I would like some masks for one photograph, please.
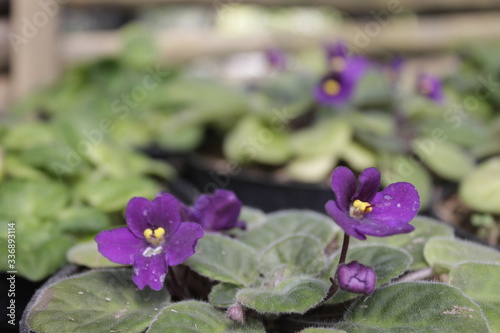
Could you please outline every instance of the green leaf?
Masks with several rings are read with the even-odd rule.
[[[388,155],[380,157],[380,164],[381,174],[383,175],[382,182],[385,187],[392,183],[399,182],[408,182],[414,185],[419,193],[421,205],[420,210],[425,209],[429,204],[432,194],[433,189],[431,176],[424,166],[420,163],[416,162],[416,160],[407,156],[401,155]]]
[[[453,267],[450,271],[450,278],[449,282],[470,297],[481,307],[486,318],[488,320],[491,333],[500,333],[500,316],[497,315],[500,308],[500,296],[498,292],[500,289],[500,265],[496,265],[476,263],[466,263]]]
[[[246,224],[247,230],[253,229],[254,228],[260,225],[265,222],[266,215],[263,211],[259,209],[246,206],[243,206],[240,213],[239,219],[245,222]]]
[[[209,301],[213,306],[220,307],[228,307],[236,303],[236,295],[241,287],[237,285],[226,283],[220,283],[213,287],[209,295]]]
[[[92,238],[92,240],[76,244],[68,250],[67,255],[68,261],[75,264],[92,268],[113,267],[123,266],[110,261],[101,254],[98,250],[97,243]]]
[[[468,262],[477,262],[495,264],[500,264],[500,251],[496,250],[492,248],[467,241],[455,239],[439,237],[436,237],[429,240],[425,246],[424,251],[424,256],[430,266],[434,267],[437,272],[447,272],[455,265]]]
[[[352,129],[348,123],[338,118],[320,122],[309,128],[303,129],[294,133],[291,138],[291,143],[293,154],[300,156],[329,156],[333,159],[345,150],[346,145],[351,141],[352,133]]]
[[[225,157],[230,160],[245,164],[258,162],[266,164],[277,165],[282,164],[290,158],[291,154],[290,146],[288,138],[288,133],[281,130],[274,130],[270,127],[266,126],[262,120],[254,116],[246,116],[239,121],[227,135],[224,141],[223,148]]]
[[[352,244],[363,244],[367,242],[371,243],[388,245],[400,248],[408,252],[412,256],[413,260],[410,269],[421,269],[429,266],[424,257],[424,247],[428,240],[433,237],[440,236],[452,238],[454,236],[454,232],[452,228],[446,224],[430,218],[421,216],[416,216],[410,224],[414,226],[415,230],[409,233],[395,235],[388,237],[368,237],[366,241],[359,241],[355,239],[352,239]]]
[[[50,145],[56,140],[50,126],[39,122],[35,122],[33,123],[21,123],[14,126],[10,126],[8,130],[1,141],[3,148],[15,150],[22,150],[42,145]]]
[[[274,288],[249,288],[241,289],[237,294],[238,301],[243,305],[263,313],[304,313],[318,304],[323,300],[329,287],[326,283],[320,280],[308,277],[294,277],[283,281]]]
[[[92,206],[105,212],[114,212],[123,210],[130,199],[135,196],[144,197],[151,199],[155,197],[160,190],[157,184],[153,181],[147,178],[135,177],[130,177],[123,179],[105,179],[101,180],[95,179],[89,179],[81,183],[76,190],[78,194]]]
[[[66,187],[59,183],[47,181],[30,181],[13,180],[3,183],[0,189],[0,211],[2,215],[17,219],[21,217],[49,217],[58,214],[67,204],[69,197]]]
[[[431,139],[420,139],[414,141],[413,149],[423,162],[425,164],[433,171],[441,177],[448,180],[456,181],[460,180],[465,176],[473,169],[474,165],[472,158],[466,154],[457,146],[451,143],[437,143]]]
[[[185,333],[265,333],[264,326],[258,321],[248,318],[244,324],[240,324],[232,321],[226,317],[225,313],[215,309],[209,304],[196,301],[185,301],[173,304],[163,309],[154,319],[150,327],[145,333],[162,333],[166,332]]]
[[[347,145],[341,155],[341,158],[347,162],[353,169],[360,172],[367,168],[372,167],[376,164],[376,159],[374,153],[363,146],[351,140]]]
[[[485,162],[480,165],[461,182],[459,192],[460,197],[465,203],[469,207],[476,211],[500,214],[500,191],[498,190],[500,187],[500,157],[496,157]]]
[[[265,223],[243,234],[240,239],[247,244],[260,251],[264,249],[270,244],[283,237],[296,234],[305,234],[318,239],[325,248],[341,230],[328,216],[311,211],[303,210],[283,210],[279,212],[268,214]]]
[[[457,288],[445,284],[416,282],[409,282],[391,285],[377,290],[368,296],[358,299],[351,307],[344,317],[345,321],[335,325],[336,328],[344,329],[350,332],[385,332],[389,333],[404,332],[426,333],[431,332],[489,332],[487,325],[480,308]]]
[[[59,211],[57,225],[60,230],[78,233],[94,233],[111,227],[111,222],[108,216],[99,210],[93,208],[81,206],[74,206],[60,212]]]
[[[255,282],[258,276],[258,270],[257,253],[251,248],[240,241],[216,234],[208,233],[198,242],[196,249],[196,253],[190,258],[186,262],[191,268],[200,274],[218,281],[247,286]]]
[[[332,170],[337,163],[337,159],[331,156],[325,155],[319,155],[317,156],[301,156],[288,163],[286,166],[286,171],[293,180],[309,183],[317,183],[325,179],[332,171]]]
[[[346,263],[353,261],[357,261],[364,265],[372,267],[375,271],[377,279],[376,286],[380,286],[403,274],[409,267],[412,261],[411,256],[404,250],[383,245],[364,245],[366,246],[351,247],[348,252]],[[329,301],[329,303],[338,303],[358,297],[360,294],[349,293],[340,289]],[[332,265],[329,271],[332,278],[335,274],[340,254],[339,252],[332,260]]]
[[[276,267],[280,267],[282,270],[283,277],[298,275],[309,275],[313,276],[317,274],[325,268],[325,262],[324,247],[319,240],[306,234],[302,235],[296,234],[284,237],[269,245],[263,252],[260,258],[260,272],[266,274],[271,273]]]
[[[41,171],[31,166],[15,156],[9,155],[10,156],[5,156],[3,161],[4,165],[3,166],[5,174],[13,178],[25,180],[47,180],[48,176]]]
[[[58,282],[43,290],[36,300],[27,317],[27,321],[32,331],[39,332],[114,332],[141,333],[147,328],[152,318],[169,302],[170,298],[165,289],[154,291],[150,289],[138,290],[132,280],[132,269],[108,269],[104,270],[86,272]]]

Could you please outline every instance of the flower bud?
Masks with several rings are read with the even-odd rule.
[[[232,320],[240,323],[244,323],[244,313],[243,309],[241,305],[237,303],[237,304],[232,305],[227,311],[227,317]]]
[[[336,274],[337,281],[339,285],[340,289],[350,292],[354,293],[358,293],[369,294],[375,289],[376,281],[376,276],[375,271],[371,267],[363,265],[356,261],[353,261],[348,264],[341,264],[338,268]]]

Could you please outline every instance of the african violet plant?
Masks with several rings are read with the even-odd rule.
[[[138,197],[131,199],[126,210],[127,227],[103,231],[96,236],[97,246],[87,248],[86,265],[95,268],[54,281],[40,290],[23,316],[21,331],[26,332],[199,332],[300,332],[304,333],[343,332],[500,332],[500,321],[497,313],[500,297],[495,291],[500,285],[500,251],[454,238],[453,232],[447,225],[417,215],[420,199],[415,187],[407,183],[394,183],[379,192],[380,174],[375,168],[363,170],[357,181],[350,169],[339,167],[332,173],[332,187],[336,198],[325,205],[332,218],[310,211],[289,210],[266,214],[258,210],[242,206],[230,192],[224,191],[201,197],[193,207],[187,207],[170,194],[161,194],[152,201]],[[98,251],[110,260],[133,267],[105,268]],[[349,236],[355,237],[349,247]],[[240,220],[246,221],[243,230]]]

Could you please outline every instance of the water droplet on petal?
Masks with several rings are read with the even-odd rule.
[[[399,202],[397,205],[397,208],[400,208],[401,206],[401,204]]]
[[[392,197],[388,195],[384,195],[384,199],[387,200],[392,200]]]

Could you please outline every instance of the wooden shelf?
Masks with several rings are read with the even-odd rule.
[[[78,6],[95,5],[106,5],[137,6],[167,4],[195,4],[211,6],[218,8],[225,6],[233,6],[241,4],[273,5],[280,6],[329,6],[334,7],[341,11],[355,14],[368,13],[372,10],[379,10],[388,9],[389,4],[408,10],[417,12],[426,11],[474,10],[493,9],[500,8],[500,1],[494,0],[420,0],[416,1],[404,0],[391,0],[387,1],[373,0],[268,0],[165,0],[144,0],[140,1],[134,0],[67,0],[65,4]]]

